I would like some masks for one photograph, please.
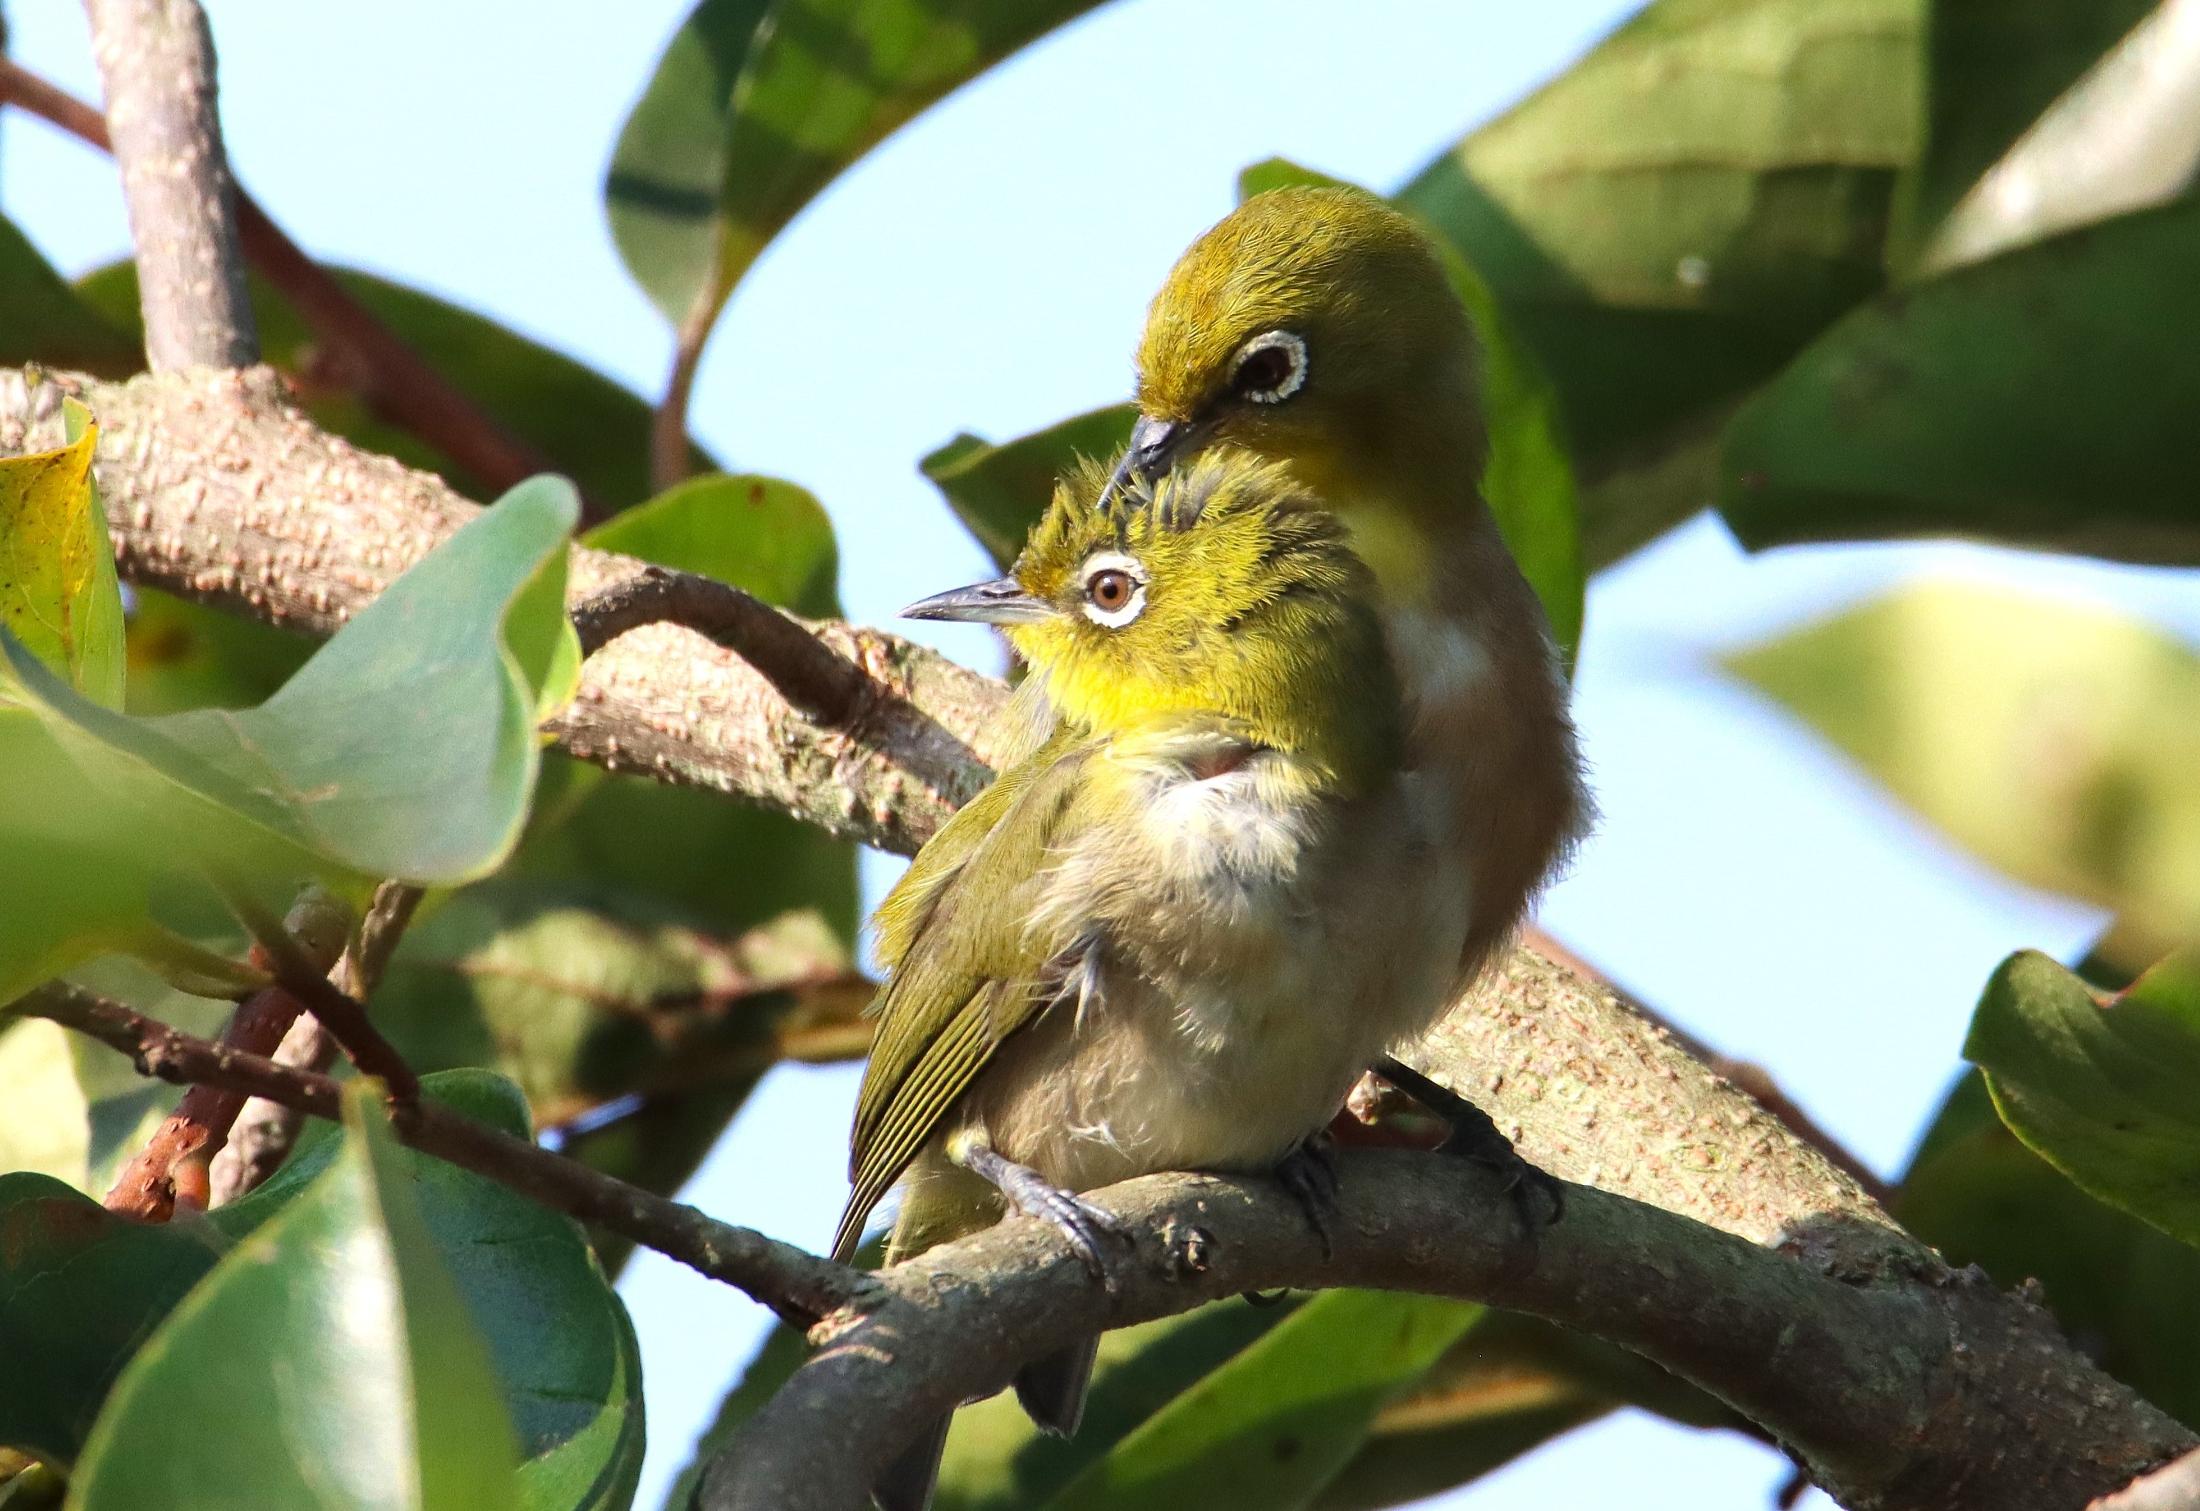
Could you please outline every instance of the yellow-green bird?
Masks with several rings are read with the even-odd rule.
[[[1100,468],[1066,481],[1009,578],[926,599],[911,614],[1001,625],[1031,670],[1018,700],[1050,733],[935,835],[881,909],[875,925],[888,976],[851,1142],[854,1188],[834,1248],[845,1259],[872,1207],[898,1179],[906,1186],[888,1257],[897,1259],[998,1220],[1005,1203],[1055,1221],[1102,1274],[1113,1220],[1074,1194],[1161,1169],[1273,1171],[1325,1125],[1371,1059],[1440,1011],[1457,964],[1448,897],[1421,884],[1435,860],[1421,779],[1402,764],[1404,710],[1375,607],[1374,580],[1338,523],[1274,464],[1221,453],[1111,493]],[[1091,1348],[1027,1369],[1017,1388],[1037,1420],[1062,1432],[1076,1425]],[[877,1489],[888,1511],[925,1505],[939,1452],[936,1433],[908,1453]]]
[[[1514,563],[1480,494],[1489,447],[1480,400],[1480,354],[1472,325],[1433,249],[1415,223],[1370,194],[1350,188],[1295,187],[1253,197],[1199,238],[1177,262],[1151,306],[1137,355],[1137,420],[1116,486],[1202,453],[1245,453],[1284,464],[1296,484],[1343,520],[1376,580],[1379,612],[1408,706],[1405,764],[1423,778],[1439,838],[1422,886],[1453,898],[1458,987],[1463,988],[1512,936],[1533,895],[1586,826],[1590,810],[1558,659],[1541,606]]]

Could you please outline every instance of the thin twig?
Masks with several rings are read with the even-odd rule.
[[[218,1184],[211,1170],[246,1111],[246,1099],[232,1091],[194,1085],[114,1182],[103,1202],[112,1211],[147,1222],[168,1222],[178,1205],[201,1209],[215,1203]],[[237,1007],[222,1035],[221,1044],[250,1054],[273,1054],[301,1012],[297,998],[277,984],[254,993]],[[327,892],[313,887],[300,899],[284,922],[307,959],[325,972],[339,957],[350,927],[350,910]],[[251,948],[252,965],[272,972],[273,960],[257,943]]]
[[[418,1101],[419,1078],[396,1049],[369,1020],[364,1005],[330,982],[276,917],[240,886],[220,885],[224,899],[265,954],[278,982],[324,1025],[361,1072],[383,1080],[393,1109],[408,1110]]]
[[[257,361],[259,348],[237,233],[231,178],[218,124],[214,54],[210,30],[196,0],[86,0],[95,56],[103,78],[108,129],[121,177],[138,269],[148,359],[155,372],[199,366],[237,368]]]
[[[840,726],[852,721],[872,691],[872,680],[864,671],[780,611],[738,588],[711,578],[652,566],[581,602],[571,613],[584,656],[591,654],[623,633],[647,624],[669,622],[693,630],[743,657],[792,705],[821,725]]]
[[[800,1326],[865,1300],[875,1288],[867,1276],[746,1228],[731,1225],[487,1126],[432,1101],[423,1100],[412,1117],[392,1120],[397,1137],[412,1147],[458,1165],[583,1221],[608,1229],[746,1292]],[[107,998],[63,982],[52,982],[19,999],[16,1009],[86,1034],[130,1057],[142,1073],[175,1082],[211,1085],[273,1100],[326,1120],[340,1118],[341,1085],[328,1076],[286,1066],[178,1031]]]
[[[408,431],[497,493],[533,475],[556,469],[552,459],[491,416],[356,299],[341,281],[304,252],[244,189],[235,188],[237,230],[246,262],[280,291],[317,339],[344,383],[380,417]],[[0,103],[12,103],[100,150],[112,150],[106,124],[94,108],[0,56]],[[583,493],[583,523],[594,523],[614,511]]]
[[[295,1109],[263,1098],[250,1098],[238,1113],[229,1137],[212,1159],[209,1174],[208,1206],[222,1206],[262,1184],[286,1160],[304,1126],[304,1115]],[[378,887],[361,924],[336,966],[334,978],[346,993],[362,1003],[370,1001],[391,956],[424,893],[419,888],[387,880]],[[279,1065],[323,1071],[336,1053],[335,1041],[312,1015],[295,1016],[286,1033],[274,1046],[240,1045],[257,1053],[269,1053]]]

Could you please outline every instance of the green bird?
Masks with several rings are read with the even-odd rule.
[[[852,1192],[833,1250],[846,1259],[870,1210],[898,1180],[905,1190],[887,1255],[893,1261],[996,1221],[1007,1206],[1053,1220],[1103,1276],[1114,1220],[1076,1193],[1159,1170],[1291,1171],[1300,1191],[1317,1195],[1320,1167],[1299,1156],[1374,1057],[1441,1011],[1457,967],[1449,897],[1422,884],[1435,860],[1423,780],[1403,764],[1405,712],[1375,605],[1375,580],[1338,522],[1275,464],[1223,452],[1113,490],[1098,467],[1066,480],[1009,577],[924,600],[910,615],[1000,625],[1030,670],[1017,698],[1037,746],[938,831],[874,919],[887,978],[852,1135]],[[1089,1345],[1026,1369],[1016,1387],[1041,1425],[1073,1431],[1092,1357]],[[945,1422],[881,1480],[876,1497],[890,1511],[927,1504]]]
[[[1419,227],[1376,197],[1356,189],[1301,186],[1252,197],[1195,241],[1171,271],[1151,306],[1137,353],[1137,421],[1114,486],[1153,476],[1193,455],[1243,453],[1283,465],[1296,485],[1341,519],[1375,579],[1377,608],[1407,704],[1405,765],[1423,777],[1438,838],[1421,887],[1450,896],[1456,914],[1443,927],[1457,942],[1455,986],[1462,991],[1514,934],[1531,899],[1586,827],[1591,813],[1567,702],[1567,683],[1541,607],[1510,555],[1480,492],[1489,449],[1481,406],[1479,342],[1442,264]]]

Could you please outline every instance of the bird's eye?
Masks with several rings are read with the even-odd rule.
[[[1089,580],[1087,590],[1091,602],[1104,612],[1113,613],[1128,605],[1134,589],[1133,581],[1126,572],[1111,569],[1098,572]]]
[[[1307,354],[1304,339],[1289,331],[1273,331],[1254,337],[1240,349],[1232,364],[1229,387],[1241,397],[1257,403],[1277,404],[1295,394],[1306,382]]]
[[[1107,628],[1119,628],[1137,618],[1145,606],[1146,583],[1144,574],[1134,559],[1117,552],[1104,552],[1088,560],[1083,581],[1084,611],[1088,620]]]

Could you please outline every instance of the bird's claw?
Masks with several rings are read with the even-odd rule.
[[[1532,1253],[1542,1229],[1560,1221],[1564,1213],[1564,1183],[1521,1156],[1485,1111],[1461,1096],[1391,1057],[1384,1057],[1375,1071],[1449,1123],[1451,1131],[1436,1152],[1469,1160],[1499,1174]],[[1548,1209],[1547,1216],[1537,1213],[1538,1197]]]
[[[1031,1169],[1002,1160],[997,1170],[985,1172],[1019,1212],[1049,1222],[1061,1232],[1092,1274],[1111,1295],[1120,1288],[1120,1280],[1103,1245],[1105,1239],[1127,1244],[1133,1237],[1130,1227],[1114,1214],[1074,1193],[1054,1186]]]
[[[1333,1145],[1325,1130],[1310,1136],[1283,1158],[1274,1172],[1277,1180],[1299,1205],[1319,1241],[1325,1260],[1333,1257],[1330,1220],[1337,1210],[1339,1188]]]

